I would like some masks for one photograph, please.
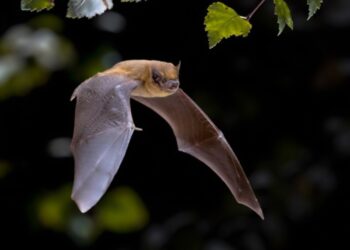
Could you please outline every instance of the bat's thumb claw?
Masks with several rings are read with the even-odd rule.
[[[137,128],[139,127],[134,126],[134,130],[139,131],[143,131],[143,129],[141,128]]]

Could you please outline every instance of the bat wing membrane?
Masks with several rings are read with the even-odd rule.
[[[224,182],[228,187],[238,202],[250,208],[263,218],[263,214],[258,201],[244,172],[236,156],[224,137],[222,133],[199,107],[180,89],[177,92],[167,97],[159,98],[145,98],[132,96],[132,98],[153,110],[161,116],[168,122],[175,134],[179,150],[187,153],[193,156],[203,162],[213,170]]]
[[[135,81],[131,81],[125,77],[117,76],[98,76],[89,79],[83,83],[75,90],[72,98],[77,98],[74,132],[71,146],[75,162],[75,173],[72,198],[77,204],[81,211],[85,212],[95,205],[106,191],[119,168],[125,154],[134,129],[130,106],[130,97],[131,91],[139,84]]]

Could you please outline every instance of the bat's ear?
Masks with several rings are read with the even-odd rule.
[[[178,74],[179,73],[181,65],[181,61],[179,61],[179,62],[176,66]]]

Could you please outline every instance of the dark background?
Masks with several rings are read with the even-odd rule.
[[[325,1],[321,11],[307,23],[307,4],[289,1],[294,16],[295,31],[286,30],[278,37],[272,1],[268,1],[252,19],[253,29],[247,38],[233,38],[223,41],[209,51],[203,22],[207,7],[213,1],[172,1],[150,0],[144,3],[132,4],[116,2],[114,8],[121,16],[109,15],[110,19],[101,19],[108,14],[92,19],[73,20],[65,18],[66,1],[58,1],[52,11],[40,13],[21,12],[18,1],[7,1],[1,8],[0,20],[1,44],[0,59],[9,54],[21,54],[27,65],[0,84],[0,199],[1,249],[23,245],[30,247],[62,247],[94,249],[194,249],[217,250],[244,249],[332,249],[347,246],[349,218],[349,190],[347,183],[350,155],[349,84],[350,68],[350,4],[345,0]],[[156,114],[132,101],[133,116],[136,126],[143,128],[143,132],[135,132],[124,160],[110,190],[127,186],[142,203],[149,219],[125,230],[102,228],[96,215],[99,204],[86,215],[81,215],[69,198],[73,177],[73,160],[67,151],[73,129],[74,103],[69,101],[71,93],[80,82],[98,71],[109,67],[121,59],[154,59],[173,62],[182,61],[180,77],[182,87],[208,114],[223,132],[235,151],[248,175],[265,214],[264,222],[246,208],[237,204],[227,188],[211,170],[195,159],[177,151],[175,139],[169,126]],[[34,56],[23,56],[21,51],[6,49],[3,42],[9,31],[19,24],[25,24],[33,30],[48,28],[71,45],[68,63],[56,68],[42,66]],[[223,1],[241,14],[247,14],[256,5],[256,1]],[[45,221],[53,215],[42,214],[43,200],[52,202],[58,213],[58,225]],[[9,91],[13,79],[24,75],[32,85],[24,87],[26,91]],[[34,87],[37,78],[24,70],[31,65],[37,65],[45,76],[40,85]],[[123,28],[120,32],[113,26],[118,24]],[[106,31],[108,24],[112,25],[112,31]]]

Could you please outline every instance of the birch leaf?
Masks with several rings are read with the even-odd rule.
[[[244,18],[240,16],[231,8],[220,2],[215,2],[208,7],[208,12],[206,16],[204,21],[205,27],[208,37],[209,44],[209,48],[212,48],[218,44],[222,39],[231,37],[232,36],[247,36],[250,31],[252,26],[249,21]]]

